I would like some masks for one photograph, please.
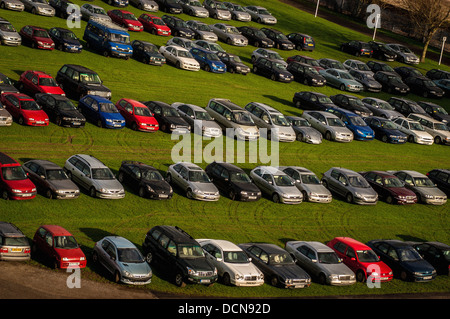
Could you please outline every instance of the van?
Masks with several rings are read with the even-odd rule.
[[[112,22],[104,21],[92,18],[88,22],[83,37],[86,42],[87,47],[100,51],[105,57],[111,56],[128,59],[132,56],[133,50],[130,41],[130,35],[122,28]]]

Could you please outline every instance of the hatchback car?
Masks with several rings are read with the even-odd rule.
[[[189,27],[186,22],[182,19],[181,18],[169,15],[163,15],[161,18],[164,22],[171,30],[171,35],[185,38],[190,39],[194,38],[195,34]]]
[[[179,0],[178,3],[182,6],[183,10],[183,13],[196,17],[207,18],[209,17],[209,13],[208,11],[200,1],[196,0]]]
[[[159,130],[159,123],[155,118],[150,110],[144,104],[132,99],[123,98],[116,102],[116,108],[124,118],[127,126],[136,131],[155,132]]]
[[[159,10],[159,7],[156,1],[150,0],[129,0],[129,4],[130,4],[136,7],[141,10],[145,11],[156,12]]]
[[[55,95],[43,93],[39,93],[35,95],[36,101],[43,109],[49,117],[51,121],[55,123],[60,126],[75,127],[84,127],[85,125],[86,119],[74,105],[71,100],[64,96],[60,95]]]
[[[243,35],[241,33],[235,26],[225,23],[218,23],[210,25],[210,26],[213,31],[217,36],[219,40],[228,44],[229,45],[244,47],[248,45],[248,39]]]
[[[345,142],[352,142],[354,137],[353,134],[337,116],[327,111],[304,111],[302,115],[303,118],[307,119],[311,126],[318,130],[322,134],[325,139],[330,141]]]
[[[368,125],[372,128],[375,133],[375,138],[376,138],[386,143],[399,144],[406,143],[408,136],[400,131],[395,123],[383,117],[371,116],[373,117],[368,117],[364,119]]]
[[[16,93],[20,93],[14,85],[13,82],[9,77],[2,73],[0,73],[0,94],[8,92]]]
[[[79,100],[78,108],[87,119],[99,127],[102,128],[120,129],[125,127],[126,123],[124,118],[116,107],[109,99],[103,98],[99,96],[93,95],[86,95]]]
[[[401,78],[401,77],[390,72],[381,71],[377,71],[374,76],[374,79],[382,85],[382,90],[386,91],[387,93],[394,94],[399,94],[404,95],[409,94],[410,90],[409,86],[404,83]]]
[[[266,34],[266,36],[274,41],[274,47],[281,50],[294,50],[295,48],[295,44],[287,38],[287,36],[279,30],[271,28],[265,27],[264,27],[260,30]]]
[[[302,33],[298,33],[294,32],[287,35],[287,38],[295,45],[295,49],[299,51],[305,50],[306,51],[313,51],[315,48],[315,40],[309,35]]]
[[[357,81],[352,77],[348,71],[341,70],[337,69],[330,68],[323,70],[319,71],[319,74],[323,76],[326,80],[326,83],[329,85],[340,89],[341,91],[360,92],[364,89],[363,85]]]
[[[217,53],[221,53],[221,52],[225,53],[226,52],[218,43],[205,40],[195,40],[194,39],[193,44],[195,47],[199,47],[207,50],[211,52]]]
[[[36,102],[36,101],[27,95],[22,93],[3,93],[0,98],[1,103],[5,106],[5,108],[20,125],[39,126],[48,126],[49,122],[49,117]]]
[[[277,19],[265,8],[264,7],[251,5],[252,6],[247,6],[243,8],[250,14],[251,18],[251,20],[261,24],[265,24],[272,25],[277,23]]]
[[[350,70],[354,70],[358,71],[363,72],[366,74],[370,74],[372,75],[374,74],[371,70],[367,65],[367,64],[359,60],[349,59],[347,60],[345,60],[343,64],[346,69],[350,71]]]
[[[392,97],[390,98],[389,98],[387,102],[392,105],[395,109],[405,117],[412,113],[421,114],[427,115],[427,114],[423,108],[416,102],[412,100],[404,98]]]
[[[166,103],[158,101],[147,101],[141,103],[147,106],[152,113],[159,124],[159,129],[164,132],[178,134],[189,134],[191,130],[191,126],[181,117],[176,108]]]
[[[142,23],[144,30],[149,32],[153,34],[154,35],[166,36],[170,36],[171,34],[171,30],[159,16],[144,13],[139,16],[138,20]]]
[[[228,8],[223,2],[214,0],[204,0],[203,3],[204,8],[209,12],[209,17],[216,19],[222,20],[226,20],[227,21],[232,19],[232,15]]]
[[[22,41],[21,37],[14,27],[9,21],[5,19],[0,17],[0,44],[13,46],[17,46],[21,45]],[[12,3],[12,2],[16,2],[22,4],[20,1],[16,0],[10,0],[6,1],[1,1],[0,3],[0,7],[6,8],[5,7],[5,2],[11,2],[11,3],[11,5],[16,5]]]
[[[197,134],[208,137],[218,137],[222,136],[222,130],[219,124],[216,122],[214,120],[205,109],[199,106],[192,104],[187,104],[179,102],[174,102],[171,106],[175,108],[181,116],[190,126],[192,131]]]
[[[83,47],[78,38],[72,31],[64,28],[52,27],[48,32],[52,40],[54,41],[56,49],[66,52],[78,53],[82,52]]]
[[[11,126],[13,121],[13,119],[11,115],[4,107],[0,102],[0,126]]]
[[[70,16],[72,18],[77,19],[81,19],[81,14],[75,10],[74,4],[72,1],[68,0],[48,0],[48,2],[55,10],[55,16],[56,16],[62,19],[66,19]]]
[[[51,38],[46,29],[42,28],[36,26],[26,25],[19,31],[19,33],[22,39],[22,43],[31,46],[31,48],[34,48],[46,50],[54,50],[55,46],[54,42]]]
[[[190,52],[194,58],[199,63],[201,68],[207,72],[220,73],[226,73],[227,69],[226,64],[222,62],[218,56],[214,53],[204,49],[198,48],[190,48]]]
[[[307,64],[297,62],[293,61],[287,67],[287,71],[291,73],[294,76],[294,80],[305,85],[320,87],[325,85],[327,81],[315,68]]]
[[[353,69],[349,69],[349,74],[357,81],[363,85],[365,91],[374,92],[379,93],[382,89],[382,85],[377,81],[375,79],[373,75],[367,72],[357,70]]]
[[[450,72],[438,69],[432,69],[428,71],[427,70],[426,77],[427,77],[433,80],[446,79],[450,79]]]
[[[293,97],[293,102],[296,107],[305,110],[325,111],[330,107],[336,106],[330,98],[326,95],[322,93],[310,91],[302,91],[300,92],[296,92]]]
[[[302,55],[295,55],[287,58],[286,60],[288,64],[295,61],[297,62],[306,64],[311,66],[317,70],[318,71],[325,69],[321,66],[320,66],[317,60],[311,57],[306,56]]]
[[[450,145],[450,132],[448,128],[444,123],[432,118],[427,114],[420,114],[410,113],[408,117],[420,123],[424,127],[425,131],[429,133],[433,137],[435,145],[436,144]]]
[[[55,15],[55,9],[51,6],[48,4],[47,0],[21,0],[25,6],[25,10],[30,12],[35,15],[40,15],[52,17]]]
[[[251,69],[241,61],[240,57],[234,54],[229,53],[225,52],[216,52],[217,55],[222,62],[226,65],[227,69],[228,72],[232,73],[236,73],[246,75],[250,73]]]
[[[30,259],[30,245],[27,238],[19,228],[13,224],[8,222],[0,221],[0,261],[22,261]]]
[[[366,141],[370,141],[374,139],[375,134],[371,127],[366,123],[362,117],[355,113],[345,109],[338,107],[334,107],[327,110],[327,111],[337,116],[352,132],[355,140]]]
[[[0,152],[0,168],[1,172],[0,177],[0,189],[2,197],[5,200],[11,199],[18,200],[23,200],[35,198],[37,190],[36,187],[33,183],[28,177],[22,166],[16,161],[5,153]]]
[[[324,173],[322,179],[323,185],[329,189],[333,193],[335,193],[345,198],[348,203],[353,203],[363,205],[375,205],[378,200],[378,194],[360,174],[354,171],[345,168],[333,167]]]
[[[88,3],[84,3],[80,8],[80,11],[82,19],[88,21],[92,18],[96,19],[97,20],[108,22],[112,22],[111,18],[107,15],[107,13],[102,7]]]
[[[433,169],[426,173],[426,174],[432,182],[448,196],[450,196],[450,170],[448,169]]]
[[[20,11],[18,12],[24,11],[24,5],[21,1],[17,0],[2,0],[0,3],[0,8],[5,9],[7,9],[15,11]]]
[[[217,35],[215,34],[209,25],[204,22],[199,21],[195,20],[190,20],[186,22],[189,27],[195,34],[194,38],[196,39],[208,41],[212,42],[216,42],[218,39]]]
[[[52,76],[42,71],[37,71],[29,70],[22,73],[17,84],[18,87],[21,92],[29,94],[33,96],[37,93],[42,93],[60,95],[64,95],[65,97],[65,92],[61,89]]]
[[[445,91],[439,87],[436,83],[429,79],[425,77],[410,77],[404,80],[405,84],[408,85],[413,92],[418,95],[420,94],[425,98],[441,98],[445,95]]]
[[[117,283],[121,282],[126,284],[139,285],[145,285],[151,283],[152,275],[152,270],[141,253],[132,242],[125,238],[117,236],[107,236],[95,243],[92,254],[93,262],[102,266],[113,276],[113,280]]]
[[[359,116],[364,117],[372,116],[373,114],[372,113],[364,104],[358,97],[352,95],[346,94],[338,94],[330,96],[330,98],[336,106],[340,107],[347,110],[359,115]]]
[[[50,263],[53,268],[67,269],[74,268],[86,268],[86,257],[73,235],[69,231],[58,225],[41,225],[37,230],[33,238],[32,253],[34,257],[37,253],[38,254]]]
[[[431,102],[423,101],[417,101],[418,105],[422,107],[427,114],[433,118],[439,121],[446,123],[446,125],[450,130],[450,114],[441,106]]]
[[[384,43],[375,41],[369,41],[368,43],[373,51],[372,57],[373,57],[380,60],[391,61],[395,61],[397,57],[397,55],[394,50],[393,50]]]
[[[234,20],[246,22],[252,21],[251,20],[251,16],[241,5],[231,2],[223,2],[224,4],[231,13],[233,21]]]
[[[317,59],[318,64],[324,69],[334,69],[346,71],[347,69],[342,62],[339,61],[334,59],[328,58],[322,58],[318,60]]]
[[[249,26],[240,26],[242,27],[238,27],[238,29],[241,33],[243,35],[248,39],[248,43],[256,47],[268,48],[272,48],[274,46],[274,42],[272,39],[268,38],[266,34],[259,29],[255,27]]]
[[[396,128],[407,136],[408,142],[426,145],[432,145],[434,141],[432,136],[426,132],[424,128],[418,121],[408,118],[398,118],[392,121],[396,126]]]
[[[158,51],[164,56],[167,62],[172,64],[176,66],[177,68],[185,70],[194,71],[200,71],[200,65],[188,50],[184,48],[174,45],[170,45],[168,46],[161,46]]]
[[[438,275],[450,275],[450,246],[446,244],[439,242],[419,242],[411,244],[419,253],[423,259],[427,261],[435,268]]]
[[[173,14],[180,14],[183,12],[183,8],[182,7],[178,2],[177,0],[157,0],[157,2],[159,6],[159,10],[161,10],[161,11]]]
[[[304,118],[296,116],[287,116],[286,118],[291,125],[295,132],[297,141],[301,141],[306,143],[315,144],[321,144],[323,139],[322,135],[319,131],[312,127],[308,120]]]
[[[366,42],[353,40],[348,42],[340,44],[340,50],[347,53],[357,56],[357,57],[362,56],[372,57],[373,51],[369,44]]]
[[[251,57],[252,63],[255,63],[258,58],[263,57],[280,63],[287,67],[288,64],[279,53],[273,50],[268,49],[264,48],[260,48],[253,51]]]
[[[403,63],[412,64],[417,64],[420,62],[419,57],[416,56],[409,48],[404,45],[400,44],[391,43],[386,45],[393,50],[397,55],[397,60]]]
[[[133,49],[133,57],[137,60],[141,61],[144,63],[152,65],[161,66],[165,64],[166,60],[163,55],[159,53],[157,46],[152,43],[138,40],[134,40],[131,45]]]
[[[388,103],[388,102],[378,98],[370,97],[366,97],[361,100],[366,108],[367,108],[372,112],[374,116],[377,116],[392,120],[399,117],[404,117],[404,115],[397,111],[396,111],[394,107]]]
[[[277,81],[285,83],[289,83],[293,81],[294,77],[286,68],[286,64],[282,62],[275,60],[267,59],[269,58],[259,57],[253,64],[253,73],[262,75],[274,81]]]

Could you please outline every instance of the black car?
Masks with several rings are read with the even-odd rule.
[[[410,66],[401,66],[399,67],[395,67],[394,70],[397,74],[399,74],[402,79],[402,80],[406,80],[407,78],[411,78],[424,77],[424,75],[419,71],[415,68]]]
[[[241,33],[243,35],[248,39],[248,43],[256,47],[270,48],[274,46],[275,42],[272,39],[268,38],[266,34],[258,28],[249,26],[242,26],[237,28]]]
[[[171,199],[173,195],[173,189],[156,168],[137,161],[122,161],[122,163],[117,176],[120,183],[128,185],[135,191],[137,191],[140,197],[155,199]]]
[[[407,99],[404,98],[390,97],[387,102],[392,105],[395,109],[397,111],[402,114],[406,117],[411,113],[421,114],[426,115],[428,116],[424,109],[414,101]]]
[[[261,197],[261,192],[257,186],[253,184],[248,175],[240,168],[234,165],[224,162],[215,162],[215,161],[206,166],[205,171],[217,188],[224,193],[229,196],[229,199],[243,201],[258,201]]]
[[[157,3],[159,7],[159,11],[160,10],[167,13],[176,14],[181,14],[183,11],[182,5],[178,3],[178,0],[155,0]]]
[[[447,196],[450,196],[450,169],[433,169],[426,174],[434,184],[436,184],[438,188],[442,190]]]
[[[339,61],[334,59],[327,58],[323,58],[318,60],[317,59],[318,64],[323,68],[326,69],[330,69],[330,68],[334,69],[343,70],[347,71],[347,70],[343,64]]]
[[[340,46],[340,50],[347,53],[357,56],[363,56],[372,57],[373,51],[370,45],[366,42],[353,40],[349,42],[343,43]]]
[[[450,246],[446,244],[439,242],[421,242],[419,243],[411,243],[412,247],[416,249],[422,257],[424,259],[430,263],[436,270],[438,275],[450,275]]]
[[[381,71],[377,71],[374,76],[374,79],[382,85],[382,90],[383,90],[391,94],[401,94],[405,95],[409,93],[410,92],[410,88],[402,81],[400,77],[390,72]]]
[[[74,11],[76,7],[74,6],[72,10],[68,9],[70,5],[74,5],[73,1],[65,0],[49,0],[48,3],[51,6],[55,9],[55,16],[57,16],[63,19],[67,19],[70,15],[71,17],[72,18],[81,17],[80,14],[76,15],[76,11]]]
[[[430,69],[426,74],[426,76],[432,80],[446,79],[450,79],[450,72],[437,69]]]
[[[373,61],[368,61],[366,64],[371,70],[374,74],[377,72],[381,71],[385,72],[389,72],[394,75],[399,76],[397,77],[401,78],[400,74],[399,74],[389,65],[383,62],[374,61],[372,60]]]
[[[450,116],[447,112],[442,106],[435,104],[431,102],[422,101],[418,101],[417,104],[422,107],[427,114],[437,120],[446,123],[447,127],[449,127],[450,129]]]
[[[288,64],[287,69],[294,77],[294,80],[303,84],[317,87],[326,85],[326,79],[321,75],[319,73],[315,68],[307,64],[302,63],[298,62],[292,62]]]
[[[302,50],[309,51],[313,51],[315,48],[315,43],[314,39],[310,36],[306,34],[300,33],[291,33],[287,35],[288,40],[289,40],[293,43],[294,43],[296,50],[300,51]]]
[[[167,15],[163,15],[161,18],[171,30],[171,32],[172,36],[177,37],[181,37],[189,39],[193,39],[195,37],[195,33],[191,30],[184,20],[178,17]]]
[[[409,86],[412,91],[413,92],[418,95],[421,95],[426,98],[442,98],[445,94],[444,90],[437,86],[437,84],[428,78],[423,76],[421,77],[410,77],[404,80],[405,84]]]
[[[338,94],[336,95],[330,96],[330,98],[335,105],[344,109],[348,110],[357,114],[363,117],[367,117],[373,115],[372,111],[369,110],[360,99],[354,96],[346,94]]]
[[[278,61],[274,60],[267,59],[263,57],[259,57],[253,64],[253,72],[256,74],[260,74],[264,76],[269,78],[274,81],[278,81],[286,83],[292,82],[294,78],[290,72],[286,70],[286,66],[282,63]]]
[[[245,65],[237,55],[225,52],[218,52],[216,53],[220,60],[226,65],[227,69],[228,72],[233,73],[239,73],[245,75],[247,75],[252,70],[246,65]]]
[[[182,287],[189,283],[194,283],[208,285],[212,285],[217,281],[218,277],[217,269],[208,261],[200,244],[192,237],[179,227],[173,226],[162,225],[151,228],[147,233],[142,246],[143,251],[147,261],[152,267],[154,266],[160,269],[164,276],[171,278],[177,286]]]
[[[135,40],[131,43],[133,50],[133,58],[147,64],[161,66],[166,63],[166,59],[163,55],[159,53],[157,46],[149,42],[139,40]]]
[[[402,144],[406,143],[407,139],[407,135],[398,130],[396,125],[392,121],[382,117],[373,116],[371,117],[364,118],[365,122],[370,126],[375,133],[375,138],[376,138],[386,143],[398,144]]]
[[[77,127],[84,127],[86,122],[86,118],[84,116],[75,106],[70,99],[66,97],[61,95],[57,95],[41,93],[36,93],[35,98],[36,102],[40,105],[49,117],[51,121],[55,123],[60,126]]]
[[[371,41],[368,42],[373,52],[371,57],[381,60],[390,61],[394,61],[397,59],[397,55],[394,50],[393,50],[385,44],[381,42]]]
[[[260,30],[266,34],[266,36],[274,41],[274,45],[277,49],[288,50],[292,50],[296,47],[295,46],[281,31],[271,28],[264,27],[260,29]]]
[[[141,102],[145,105],[154,113],[154,116],[159,124],[160,130],[171,133],[185,134],[189,134],[191,130],[190,125],[183,119],[175,108],[168,104],[163,102],[157,101],[147,101],[145,102]]]
[[[293,288],[302,288],[310,286],[311,278],[301,267],[297,265],[291,256],[287,251],[276,245],[267,243],[247,243],[238,245],[252,260],[256,267],[262,271],[267,282],[276,287]]]
[[[14,85],[11,79],[7,76],[1,73],[0,74],[0,94],[7,92],[18,93],[19,93],[19,91]]]
[[[70,30],[64,28],[54,27],[48,31],[51,38],[54,42],[57,49],[61,51],[78,53],[82,52],[83,47],[76,35]]]
[[[68,96],[73,96],[77,100],[86,95],[97,95],[106,98],[111,99],[111,90],[105,86],[97,73],[90,69],[80,65],[70,64],[64,64],[58,72],[55,79]]]
[[[295,61],[296,62],[304,63],[313,67],[318,71],[323,70],[324,68],[320,66],[317,60],[313,58],[307,56],[299,55],[296,55],[289,57],[285,60],[288,64]]]
[[[305,110],[325,111],[330,107],[334,107],[336,106],[328,96],[322,93],[308,91],[295,92],[293,99],[293,102],[296,107]]]

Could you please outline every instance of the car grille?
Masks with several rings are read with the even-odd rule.
[[[117,47],[117,51],[124,52],[128,53],[129,52],[131,51],[129,49]]]
[[[214,272],[212,271],[199,271],[198,273],[197,271],[198,277],[210,277],[214,275]]]
[[[350,280],[351,278],[351,276],[349,275],[339,275],[339,280]]]
[[[244,275],[244,280],[249,281],[256,281],[258,278],[259,277],[255,275],[253,276],[246,275],[245,277]]]
[[[406,196],[406,199],[409,200],[413,200],[417,197],[415,196]]]

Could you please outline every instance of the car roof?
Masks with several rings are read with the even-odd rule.
[[[64,228],[62,226],[56,225],[41,225],[40,228],[43,228],[47,230],[56,236],[72,236],[72,234]]]
[[[0,165],[15,164],[20,164],[8,155],[2,152],[0,152]]]
[[[304,244],[314,249],[315,251],[320,252],[333,252],[335,251],[331,248],[320,242],[316,241],[301,241],[303,242],[298,242]]]
[[[415,113],[411,115],[414,116],[415,116],[423,119],[433,123],[443,123],[440,121],[435,119],[428,116],[429,115]]]
[[[424,177],[425,175],[419,172],[411,170],[401,170],[396,172],[403,172],[408,174],[412,176],[413,177]]]
[[[392,239],[382,240],[382,239],[380,240],[375,240],[375,242],[385,242],[389,244],[394,247],[398,248],[405,247],[411,247],[410,244],[409,244],[405,242],[400,240]]]
[[[304,167],[296,166],[287,166],[284,168],[289,168],[287,167],[294,169],[300,173],[315,174],[312,171]]]
[[[248,245],[249,247],[254,246],[261,248],[261,249],[270,254],[273,253],[278,253],[283,252],[285,253],[286,251],[282,248],[274,244],[268,243],[248,243],[244,245]]]
[[[158,170],[154,167],[150,165],[137,161],[128,161],[124,160],[126,161],[122,161],[122,165],[132,165],[147,169],[152,170],[153,170],[157,171]]]
[[[197,239],[198,242],[204,241],[208,241],[212,243],[213,244],[215,244],[225,251],[242,251],[242,249],[235,244],[231,242],[226,240],[216,239]]]
[[[111,242],[118,248],[135,248],[135,245],[125,238],[120,236],[107,236],[102,239],[107,239]]]
[[[371,249],[370,247],[365,244],[358,241],[350,237],[335,237],[334,239],[341,242],[346,244],[350,246],[356,250],[366,250]]]
[[[31,160],[27,162],[33,162],[45,168],[46,169],[61,169],[61,167],[54,163],[50,161],[46,160]]]
[[[268,173],[272,175],[276,174],[281,175],[288,175],[285,172],[281,171],[278,167],[268,166],[260,165],[262,166],[258,166],[254,168],[257,169],[257,168],[261,169],[263,172],[264,173]]]
[[[194,243],[198,243],[197,241],[182,229],[177,226],[163,225],[157,225],[159,226],[154,226],[150,231],[157,229],[159,230],[176,242]]]
[[[424,243],[429,244],[438,248],[445,249],[449,249],[450,247],[450,246],[444,243],[433,241],[428,241],[430,242],[426,242]]]
[[[384,177],[397,177],[391,173],[385,171],[375,170],[371,170],[373,171],[369,171],[365,172],[368,173],[372,172]]]
[[[225,162],[215,162],[217,161],[213,162],[215,164],[223,167],[230,171],[236,171],[241,172],[244,170],[239,167],[229,163]]]
[[[282,113],[278,110],[274,108],[273,107],[263,103],[259,102],[250,102],[250,103],[258,106],[262,108],[263,108],[271,113],[276,113],[280,114]]]
[[[180,164],[190,170],[204,170],[201,167],[193,163],[189,162],[179,162],[176,164]]]
[[[91,168],[103,168],[107,166],[104,164],[98,159],[91,155],[83,154],[75,154],[77,155],[72,155],[84,160],[85,161],[89,164]]]
[[[0,221],[0,234],[2,234],[4,236],[24,237],[25,235],[13,224],[8,222],[2,221]]]
[[[66,64],[63,66],[69,67],[77,71],[88,73],[97,73],[92,70],[86,67],[81,65],[71,64]]]
[[[352,170],[346,168],[338,167],[334,167],[329,170],[338,170],[344,173],[351,175],[360,175],[360,174]]]
[[[233,110],[238,110],[242,111],[243,109],[243,108],[227,99],[219,98],[214,98],[210,100],[212,100],[218,103],[220,103],[224,105],[230,109]]]

